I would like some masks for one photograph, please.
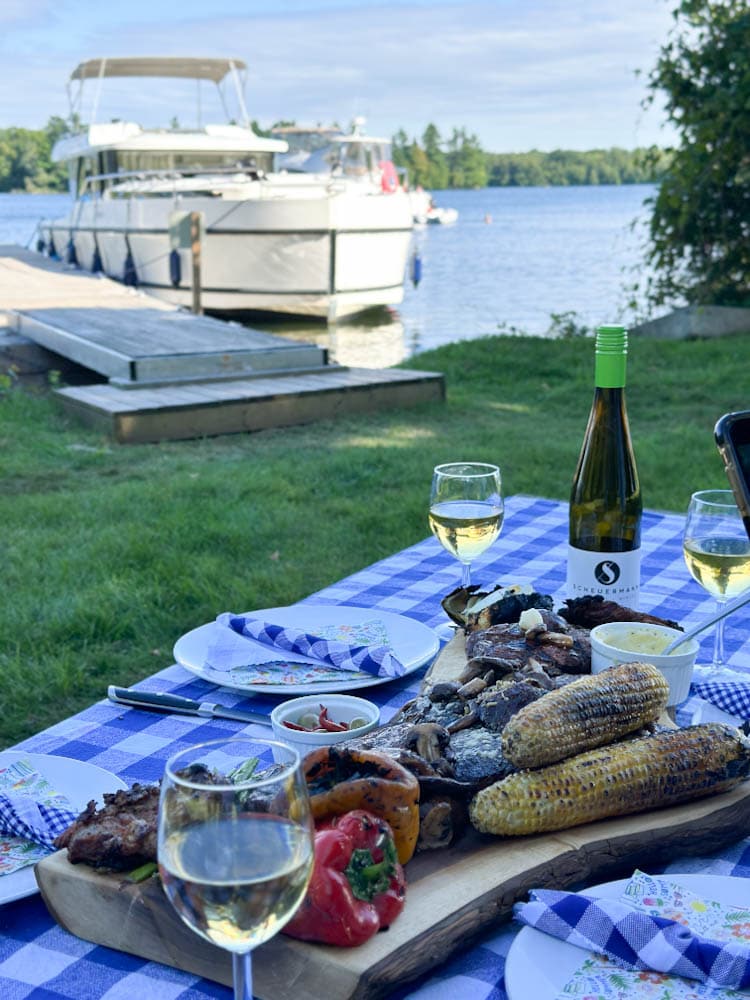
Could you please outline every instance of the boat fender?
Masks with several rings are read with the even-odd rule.
[[[59,259],[54,242],[54,238],[51,233],[48,246],[48,254],[50,258],[55,260]]]
[[[170,251],[169,260],[169,265],[170,279],[172,284],[175,288],[179,287],[181,280],[181,259],[179,251],[175,248]]]
[[[422,278],[423,263],[422,258],[418,251],[415,251],[411,260],[411,279],[415,288],[418,286]]]
[[[68,242],[66,250],[66,262],[71,265],[78,266],[78,262],[76,250],[72,235],[71,235]]]
[[[128,248],[124,266],[123,283],[126,285],[134,287],[138,285],[138,278],[131,250]]]
[[[393,161],[380,161],[379,165],[381,172],[381,185],[384,193],[394,193],[398,187],[398,176]]]
[[[98,244],[95,247],[92,262],[91,269],[92,273],[99,273],[103,271],[103,266]]]
[[[45,254],[47,247],[45,241],[41,236],[37,241],[36,246],[36,251],[41,254]]]

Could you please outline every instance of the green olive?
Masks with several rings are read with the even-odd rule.
[[[368,725],[368,720],[363,718],[358,717],[351,720],[348,725],[350,730],[362,727]]]
[[[319,719],[317,714],[312,712],[305,712],[299,716],[296,724],[310,730],[315,730],[319,728]]]

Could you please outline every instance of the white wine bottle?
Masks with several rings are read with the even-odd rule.
[[[594,398],[572,486],[569,514],[569,537],[566,590],[568,599],[597,594],[632,608],[638,608],[640,581],[640,559],[642,499],[628,422],[625,398],[627,333],[622,326],[602,326],[597,329],[596,338]]]

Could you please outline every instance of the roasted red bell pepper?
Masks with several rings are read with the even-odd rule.
[[[404,907],[406,882],[403,869],[398,860],[392,832],[387,822],[363,810],[355,810],[324,822],[316,828],[313,872],[306,896],[300,908],[284,929],[284,933],[296,938],[344,947],[360,945],[393,922]]]

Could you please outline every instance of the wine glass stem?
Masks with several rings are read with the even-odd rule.
[[[253,1000],[252,981],[252,951],[241,954],[233,953],[233,972],[234,1000]]]
[[[462,563],[462,587],[467,589],[470,585],[471,581],[470,563]]]
[[[723,666],[725,661],[724,652],[724,627],[725,619],[723,618],[717,622],[715,627],[713,659],[712,666],[715,668]],[[717,600],[717,610],[720,610],[723,602]]]

